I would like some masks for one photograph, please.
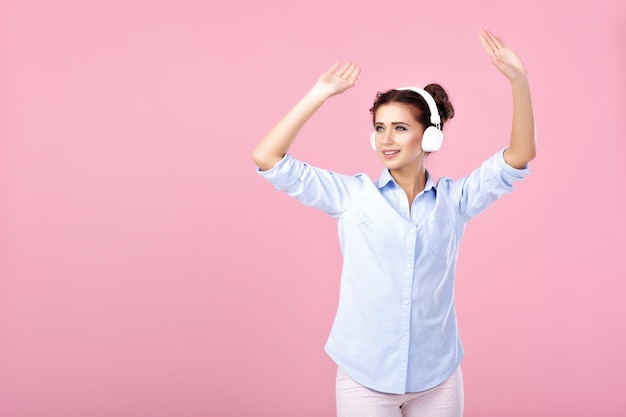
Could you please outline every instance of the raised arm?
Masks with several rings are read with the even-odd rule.
[[[535,127],[530,88],[527,73],[527,69],[517,54],[511,49],[507,47],[499,37],[487,30],[482,29],[479,35],[482,45],[494,64],[511,82],[513,99],[513,119],[510,143],[504,154],[505,161],[514,168],[524,168],[536,155]]]
[[[362,69],[353,61],[342,66],[338,63],[334,64],[329,70],[322,75],[308,93],[280,120],[256,147],[252,154],[253,160],[261,170],[269,170],[284,157],[302,127],[327,99],[343,92],[354,85]]]

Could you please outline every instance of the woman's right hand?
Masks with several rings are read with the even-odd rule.
[[[326,72],[320,77],[313,88],[317,92],[321,95],[326,98],[342,93],[348,89],[355,85],[357,79],[362,69],[354,62],[349,62],[340,67],[340,63],[336,63]]]
[[[344,64],[341,68],[339,63],[334,64],[331,68],[320,77],[313,87],[274,127],[257,146],[253,152],[252,157],[259,168],[264,171],[270,169],[284,157],[302,127],[325,101],[330,97],[341,93],[354,85],[361,71],[360,67],[354,62]]]

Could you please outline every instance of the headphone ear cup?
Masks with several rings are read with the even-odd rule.
[[[372,149],[375,151],[377,150],[376,148],[376,144],[375,140],[376,136],[376,132],[375,131],[370,134],[370,141]]]
[[[435,126],[429,126],[424,132],[422,139],[422,150],[425,152],[430,152],[437,151],[441,148],[443,140],[443,132]]]

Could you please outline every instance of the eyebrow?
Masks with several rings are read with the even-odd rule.
[[[391,125],[404,125],[409,126],[409,124],[404,122],[392,122]],[[384,124],[381,122],[375,122],[375,124]]]

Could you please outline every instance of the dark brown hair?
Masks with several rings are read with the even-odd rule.
[[[414,113],[415,119],[425,128],[432,125],[430,121],[430,111],[428,105],[423,97],[414,91],[408,90],[394,90],[396,89],[385,92],[378,92],[372,108],[370,110],[374,122],[376,110],[383,105],[393,103],[400,103],[408,105],[415,110]],[[441,127],[442,129],[446,121],[454,117],[454,108],[450,101],[447,93],[441,85],[432,83],[423,88],[434,98],[441,120]]]

